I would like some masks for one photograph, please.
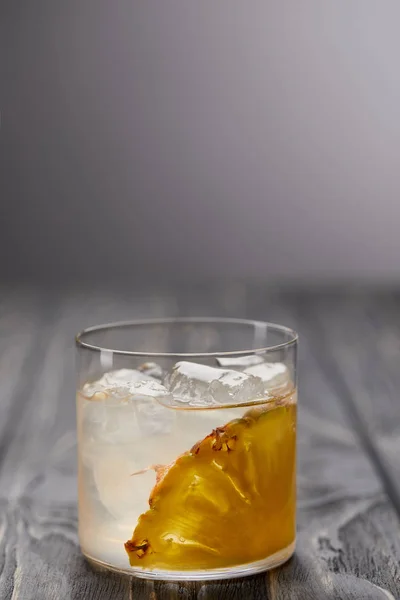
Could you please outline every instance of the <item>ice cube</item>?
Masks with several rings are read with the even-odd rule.
[[[166,405],[171,404],[168,400],[169,394],[166,388],[155,379],[148,377],[144,380],[137,380],[138,371],[123,370],[106,374],[98,381],[83,387],[84,396],[82,403],[83,439],[108,444],[124,444],[131,443],[133,438],[169,432],[174,423],[174,413],[156,400],[163,398]]]
[[[247,402],[262,397],[264,390],[263,382],[259,377],[233,370],[217,368],[189,362],[184,361],[176,363],[168,380],[169,390],[178,400],[198,406],[203,406],[219,404],[233,404]]]
[[[165,387],[154,378],[140,371],[124,369],[107,373],[98,381],[85,386],[79,399],[80,409],[78,414],[81,444],[81,454],[83,463],[93,477],[94,492],[104,507],[117,519],[124,518],[136,522],[138,515],[147,509],[149,491],[155,482],[155,471],[144,472],[139,476],[131,476],[149,465],[162,463],[164,459],[172,460],[171,456],[166,455],[166,444],[168,440],[179,438],[173,432],[176,422],[176,412],[169,407],[171,396]],[[160,399],[165,400],[166,407],[159,403]]]
[[[161,366],[156,363],[152,362],[146,362],[148,363],[144,363],[138,368],[140,372],[147,376],[160,380],[164,379],[165,373]]]
[[[264,388],[267,390],[271,390],[286,385],[290,380],[290,376],[288,368],[282,363],[264,363],[252,366],[245,369],[245,372],[261,379],[265,383]]]
[[[113,517],[126,520],[132,519],[136,521],[138,514],[147,510],[149,491],[155,483],[155,471],[147,471],[136,476],[132,474],[137,471],[139,465],[133,457],[123,447],[111,446],[105,450],[99,446],[93,468],[93,476],[99,499]]]
[[[156,380],[151,378],[146,379],[148,380],[139,381],[132,383],[129,387],[129,393],[133,396],[146,396],[156,398],[166,397],[169,393],[166,387]]]
[[[224,367],[239,368],[248,367],[252,365],[256,365],[265,362],[261,355],[246,355],[248,356],[232,357],[217,357],[216,360],[220,366]]]
[[[92,441],[97,443],[110,444],[126,444],[131,442],[133,438],[138,436],[140,433],[135,407],[129,397],[121,398],[114,396],[106,396],[108,397],[96,400],[84,400],[82,407],[83,431],[83,438],[85,443]]]
[[[144,397],[136,399],[136,405],[138,425],[142,436],[145,435],[164,435],[170,433],[174,427],[176,416],[176,412],[168,407],[168,402],[164,399],[165,405],[161,404],[156,400],[152,400]]]
[[[121,369],[119,370],[111,371],[104,374],[99,383],[104,381],[104,384],[108,386],[119,385],[130,385],[135,382],[142,380],[146,377],[141,371],[132,369]]]
[[[98,380],[92,383],[85,384],[82,389],[82,393],[88,398],[97,399],[105,399],[112,393],[113,396],[117,396],[121,398],[129,395],[129,388],[135,383],[145,380],[152,379],[150,376],[137,370],[129,369],[121,369],[119,370],[111,371],[106,373]]]
[[[130,369],[122,369],[105,373],[99,380],[83,385],[82,392],[86,398],[97,399],[104,399],[111,395],[120,398],[126,397],[134,393],[146,393],[141,390],[146,388],[150,390],[147,395],[153,396],[166,391],[161,385],[159,380],[150,374],[150,370],[154,372],[157,366],[153,363],[151,369],[145,369],[143,371]]]
[[[150,380],[136,383],[130,388],[131,395],[131,401],[135,408],[137,416],[138,425],[142,435],[156,435],[170,433],[174,425],[176,416],[175,411],[168,408],[172,401],[172,397],[165,387],[157,381]]]

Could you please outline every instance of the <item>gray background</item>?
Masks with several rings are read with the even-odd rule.
[[[0,248],[2,278],[92,281],[114,276],[136,282],[146,279],[239,276],[303,281],[349,279],[391,281],[399,280],[400,222],[400,3],[396,0],[269,1],[201,0],[29,1],[3,0],[0,10],[0,90],[2,166]]]

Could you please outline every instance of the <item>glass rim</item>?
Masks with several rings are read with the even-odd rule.
[[[127,356],[168,358],[175,357],[183,358],[230,357],[237,357],[252,354],[262,354],[279,350],[295,345],[298,340],[298,335],[295,330],[286,326],[266,321],[236,318],[216,317],[167,317],[163,318],[156,318],[140,319],[121,321],[106,323],[89,327],[82,330],[75,336],[75,343],[77,347],[97,352],[111,352],[114,354]],[[159,325],[170,325],[175,323],[180,324],[212,323],[215,324],[219,323],[228,324],[262,326],[288,335],[289,339],[280,343],[268,346],[262,346],[258,348],[228,351],[214,352],[193,352],[187,353],[165,352],[132,351],[109,348],[90,343],[83,340],[84,336],[91,333],[132,326]]]

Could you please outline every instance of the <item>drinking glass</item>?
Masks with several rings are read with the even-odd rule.
[[[296,535],[295,505],[297,374],[297,334],[287,327],[259,321],[207,318],[182,318],[117,323],[90,327],[76,336],[78,360],[77,403],[79,512],[79,536],[82,552],[91,561],[101,566],[140,577],[167,580],[218,579],[248,575],[275,567],[287,560],[294,552]]]

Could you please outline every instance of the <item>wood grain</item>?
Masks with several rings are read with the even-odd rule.
[[[390,420],[370,406],[367,419],[376,419],[360,436],[361,424],[353,418],[335,378],[357,392],[353,402],[360,411],[360,398],[367,392],[377,363],[380,377],[397,385],[395,361],[375,349],[371,352],[356,341],[356,329],[361,340],[380,339],[383,346],[390,331],[392,348],[396,345],[400,331],[389,326],[396,314],[394,294],[385,295],[385,314],[374,320],[369,316],[378,302],[375,296],[366,294],[361,298],[316,292],[306,293],[235,282],[225,285],[212,285],[138,293],[110,294],[74,292],[49,294],[33,290],[4,291],[0,308],[0,373],[2,377],[2,400],[0,404],[0,443],[2,462],[0,472],[0,599],[93,598],[142,599],[280,599],[381,598],[400,597],[400,528],[394,497],[388,491],[385,475],[394,481],[396,475],[385,446],[392,444],[399,425],[393,397],[387,409]],[[298,328],[301,336],[300,366],[298,548],[295,556],[286,566],[270,573],[233,581],[184,584],[140,581],[99,571],[88,564],[80,555],[77,538],[73,333],[87,325],[112,320],[177,314],[243,316],[279,321]],[[342,356],[346,346],[337,331],[339,324],[346,331],[355,328],[348,341],[355,357],[351,365]],[[379,469],[368,448],[369,442],[385,460]],[[353,320],[358,307],[363,316]],[[368,363],[370,374],[364,373]]]
[[[314,336],[326,350],[320,357],[321,366],[344,403],[349,419],[362,440],[364,447],[382,480],[386,491],[400,516],[400,464],[398,459],[400,450],[400,295],[396,292],[377,292],[368,294],[361,290],[313,298],[306,310],[313,312],[315,320]]]

